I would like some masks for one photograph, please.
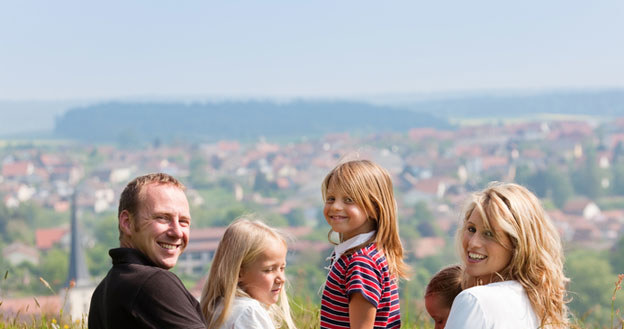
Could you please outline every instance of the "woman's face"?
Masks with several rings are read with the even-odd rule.
[[[485,228],[479,211],[475,209],[464,224],[462,236],[463,258],[466,267],[465,271],[478,282],[484,284],[491,283],[495,272],[499,273],[508,266],[512,256],[512,251],[502,245],[512,246],[510,240],[507,234],[503,231],[495,220],[490,221],[491,227],[494,232]],[[494,235],[499,236],[500,242],[494,239]]]

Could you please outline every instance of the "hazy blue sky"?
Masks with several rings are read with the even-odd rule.
[[[347,96],[475,90],[624,87],[624,0],[512,1],[223,1],[64,1],[26,1],[0,2],[0,100],[30,100],[112,98],[142,96],[221,96],[284,97]]]

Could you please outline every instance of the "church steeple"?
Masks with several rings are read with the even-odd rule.
[[[78,224],[77,215],[77,196],[78,192],[76,187],[71,198],[71,245],[68,277],[65,286],[68,287],[72,279],[78,287],[91,285],[91,280],[88,272],[81,240],[80,228]]]

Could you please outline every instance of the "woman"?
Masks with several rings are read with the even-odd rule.
[[[563,254],[559,235],[547,216],[536,196],[520,185],[509,183],[493,183],[484,190],[473,194],[465,212],[463,224],[459,229],[457,237],[461,258],[465,266],[463,286],[465,290],[457,296],[452,306],[446,325],[446,329],[467,328],[568,328],[565,285],[568,280],[563,273]]]

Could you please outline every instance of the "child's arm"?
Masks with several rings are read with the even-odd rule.
[[[349,302],[349,314],[350,328],[355,329],[368,329],[373,328],[375,320],[376,314],[376,308],[370,301],[366,300],[362,294],[358,292],[351,294]]]

